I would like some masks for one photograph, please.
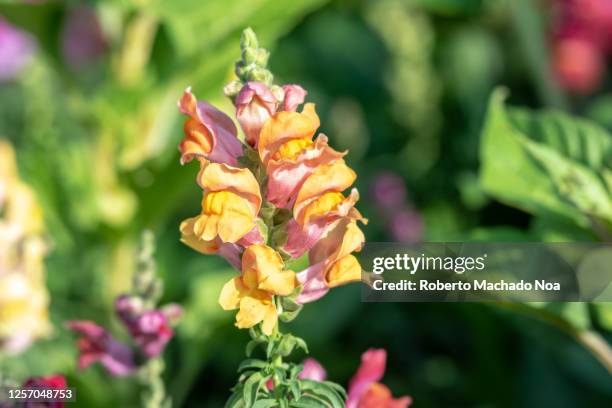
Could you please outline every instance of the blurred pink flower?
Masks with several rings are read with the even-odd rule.
[[[68,328],[82,335],[77,344],[79,351],[79,355],[78,362],[79,368],[83,369],[94,363],[99,362],[106,368],[111,375],[118,376],[122,376],[130,374],[134,371],[136,367],[134,363],[132,350],[127,346],[115,340],[107,330],[91,321],[70,321],[65,324]]]
[[[64,24],[61,34],[61,50],[63,58],[67,65],[78,68],[96,61],[104,54],[107,49],[107,41],[102,30],[98,17],[94,9],[87,6],[78,6],[69,11]]]
[[[595,90],[601,83],[604,71],[604,57],[599,49],[593,43],[583,39],[575,38],[567,38],[557,42],[554,47],[553,64],[557,78],[562,87],[573,92],[583,94],[587,94]]]
[[[387,387],[379,383],[385,373],[387,353],[384,349],[369,349],[361,356],[361,364],[358,370],[349,383],[348,396],[346,403],[346,408],[406,408],[411,404],[412,399],[406,396],[398,399],[393,399],[391,393]]]
[[[265,84],[258,82],[247,82],[242,88],[236,98],[235,104],[237,109],[236,113],[237,119],[241,126],[245,134],[246,140],[249,145],[256,147],[260,132],[263,125],[276,111],[277,100],[269,89]]]
[[[406,195],[405,181],[401,176],[393,172],[385,172],[377,174],[374,179],[371,186],[371,193],[375,204],[383,209],[396,209],[401,207],[405,204],[407,193]]]
[[[423,221],[421,216],[417,211],[410,209],[405,209],[393,214],[393,215],[390,221],[390,233],[393,239],[399,242],[406,243],[416,243],[421,241],[423,237],[424,229]]]
[[[174,332],[170,325],[171,320],[178,320],[182,312],[182,308],[178,305],[173,304],[165,306],[162,310],[149,310],[143,311],[140,307],[140,298],[127,295],[124,295],[117,298],[115,302],[115,309],[117,314],[144,355],[150,358],[158,356],[164,349],[169,340],[173,337]]]
[[[13,26],[0,16],[0,82],[12,80],[22,71],[32,58],[36,48],[35,42],[32,36],[26,32]]]
[[[326,371],[322,365],[316,360],[312,358],[306,358],[303,363],[303,369],[298,377],[301,379],[307,379],[320,382],[326,380],[327,375]]]
[[[282,105],[282,110],[287,111],[296,111],[299,106],[303,103],[307,94],[306,90],[300,86],[295,84],[287,84],[282,87],[284,92],[284,99]]]
[[[22,387],[26,388],[63,389],[67,388],[67,383],[65,377],[62,375],[50,375],[52,376],[36,377],[31,377],[25,381]],[[24,408],[64,408],[64,403],[62,402],[24,402]]]

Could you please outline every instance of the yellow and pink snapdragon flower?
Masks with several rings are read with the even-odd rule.
[[[358,175],[345,162],[346,153],[331,148],[327,135],[317,133],[321,123],[313,103],[304,101],[308,93],[299,85],[273,85],[273,75],[266,68],[268,52],[260,47],[253,32],[248,28],[241,39],[242,59],[236,63],[236,79],[223,88],[235,106],[234,115],[242,134],[230,117],[204,101],[198,101],[188,87],[178,103],[180,112],[186,115],[183,138],[179,144],[182,165],[196,158],[200,168],[196,181],[202,192],[201,213],[183,221],[180,226],[181,241],[202,254],[219,254],[240,272],[220,289],[218,302],[224,310],[236,310],[235,325],[241,329],[248,329],[252,340],[247,347],[248,357],[259,345],[265,353],[267,360],[247,359],[240,366],[241,375],[226,406],[256,406],[261,399],[262,406],[305,406],[343,408],[405,408],[411,403],[408,397],[393,399],[388,388],[377,382],[382,378],[386,359],[384,350],[372,350],[363,355],[362,366],[351,383],[348,395],[340,385],[325,381],[326,373],[322,366],[312,358],[299,365],[283,362],[295,348],[308,349],[304,340],[279,330],[279,321],[288,322],[294,320],[305,304],[319,299],[335,287],[360,280],[362,268],[355,254],[363,248],[365,237],[358,224],[368,222],[355,207],[360,194],[353,186]],[[294,271],[293,262],[300,258],[307,260],[307,266]]]
[[[295,296],[298,304],[317,300],[333,287],[360,279],[361,268],[356,258],[351,253],[359,251],[365,238],[356,221],[367,222],[355,207],[360,195],[356,188],[350,189],[358,176],[343,159],[347,152],[339,152],[332,148],[326,135],[316,135],[320,122],[313,103],[304,103],[307,92],[297,84],[278,86],[255,80],[247,75],[225,88],[235,105],[235,117],[242,131],[241,138],[231,118],[205,101],[198,101],[189,87],[178,102],[179,110],[187,116],[184,125],[184,136],[179,145],[182,165],[196,158],[201,168],[196,180],[203,193],[200,214],[182,222],[180,228],[182,242],[203,254],[216,253],[224,257],[235,267],[242,270],[242,274],[225,287],[220,297],[220,303],[225,310],[238,309],[237,327],[247,328],[261,322],[265,333],[270,333],[278,318],[273,297]],[[297,273],[296,286],[286,293],[273,288],[262,290],[257,274],[245,266],[245,257],[250,260],[254,252],[282,262],[269,262],[275,273],[294,274],[294,271],[283,271],[283,260],[297,259],[309,252],[310,267]]]

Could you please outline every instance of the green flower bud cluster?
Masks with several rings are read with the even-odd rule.
[[[267,67],[270,54],[265,48],[259,47],[259,42],[255,33],[251,28],[246,28],[242,33],[240,42],[241,52],[241,59],[235,63],[235,73],[238,79],[231,82],[225,86],[224,91],[227,96],[232,98],[236,96],[245,82],[254,81],[263,83],[272,87],[274,76]]]

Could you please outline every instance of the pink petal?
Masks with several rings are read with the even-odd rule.
[[[247,142],[252,146],[256,146],[260,131],[264,124],[276,111],[277,100],[269,89],[265,84],[258,82],[248,82],[243,87],[237,97],[235,102],[237,109],[237,118],[245,134]]]
[[[237,158],[243,154],[242,144],[237,137],[237,129],[230,117],[210,104],[204,101],[197,101],[190,88],[187,88],[178,103],[179,110],[184,114],[189,116],[198,121],[209,131],[213,139],[211,151],[206,155],[203,154],[199,155],[214,162],[222,163],[226,163],[233,166],[237,166]],[[187,154],[180,158],[183,164],[192,160],[196,154]]]
[[[325,380],[327,377],[326,371],[322,365],[316,360],[312,358],[308,358],[304,360],[303,365],[304,367],[298,377],[301,379],[307,379],[320,382]]]
[[[387,354],[384,349],[369,349],[361,356],[361,364],[356,374],[354,375],[349,384],[348,396],[346,404],[346,408],[357,408],[360,398],[367,390],[370,385],[381,380],[384,374],[386,365],[386,358]]]
[[[307,94],[306,90],[300,86],[295,84],[289,84],[283,86],[284,96],[285,94],[282,109],[285,111],[296,111],[299,105],[303,103]]]
[[[295,301],[301,304],[312,302],[319,299],[325,295],[329,290],[323,276],[324,261],[313,265],[297,274],[297,277],[302,286],[302,291]]]

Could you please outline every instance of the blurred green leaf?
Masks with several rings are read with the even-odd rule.
[[[612,136],[594,123],[558,112],[535,112],[518,108],[504,107],[505,91],[498,90],[492,95],[482,137],[481,156],[482,163],[480,179],[484,189],[490,194],[504,203],[515,206],[533,214],[569,219],[583,227],[588,227],[594,217],[612,222]]]

